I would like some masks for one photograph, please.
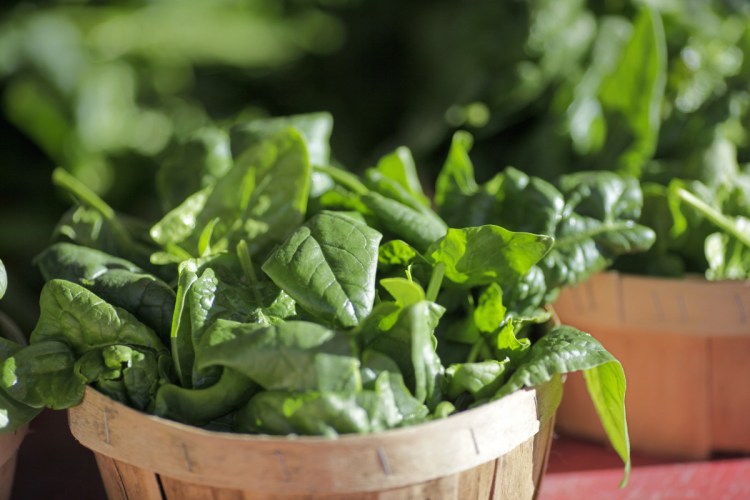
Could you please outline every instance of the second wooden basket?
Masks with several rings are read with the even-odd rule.
[[[696,275],[680,280],[625,275],[609,272],[596,275],[581,285],[563,292],[554,307],[561,321],[591,333],[622,363],[628,380],[626,404],[631,443],[634,450],[667,456],[698,459],[708,457],[713,451],[750,452],[750,361],[750,281],[710,282]],[[565,383],[565,396],[558,412],[558,428],[561,432],[604,441],[604,432],[588,400],[585,385],[579,374],[572,374]]]

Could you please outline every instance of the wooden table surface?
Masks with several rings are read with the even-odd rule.
[[[633,471],[627,489],[619,489],[618,485],[622,476],[622,467],[615,453],[605,446],[559,437],[553,442],[548,469],[543,484],[539,500],[591,499],[677,499],[690,498],[711,499],[750,499],[750,456],[723,456],[707,462],[682,463],[661,457],[633,455]],[[106,498],[93,455],[77,443],[68,430],[65,412],[44,411],[34,422],[20,450],[12,499],[17,500],[101,500]]]

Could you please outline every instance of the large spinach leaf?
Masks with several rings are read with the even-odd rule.
[[[626,465],[626,482],[630,467],[630,455],[628,433],[625,412],[625,376],[621,364],[590,335],[568,326],[560,326],[553,329],[532,346],[528,356],[496,394],[494,398],[499,398],[525,387],[533,387],[551,380],[554,376],[574,371],[583,371],[592,400],[599,416],[613,446]]]
[[[63,280],[51,280],[43,287],[40,298],[41,313],[37,324],[31,334],[31,344],[46,341],[65,342],[77,356],[89,350],[119,344],[126,344],[145,347],[158,351],[167,351],[156,334],[125,310],[109,304],[82,286]]]
[[[372,309],[375,293],[378,246],[382,234],[360,221],[340,213],[324,212],[314,217],[294,232],[285,243],[275,250],[263,265],[262,270],[304,309],[314,316],[326,321],[349,327],[357,325]]]
[[[352,340],[348,335],[328,329],[318,324],[299,321],[289,321],[270,326],[219,320],[206,333],[205,340],[196,352],[196,365],[201,369],[213,366],[223,366],[236,370],[267,390],[297,391],[314,390],[337,392],[355,392],[361,388],[360,365]]]
[[[271,135],[264,140],[256,143],[235,160],[231,169],[214,183],[190,196],[153,227],[150,233],[154,240],[178,258],[183,253],[197,257],[201,255],[201,237],[207,229],[213,242],[213,252],[229,249],[243,239],[249,240],[253,252],[259,251],[272,242],[282,241],[293,227],[302,222],[306,208],[310,184],[311,172],[304,140],[295,129],[285,128]]]

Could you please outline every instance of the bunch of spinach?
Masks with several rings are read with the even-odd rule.
[[[157,248],[145,264],[107,253],[114,248],[137,258],[133,243],[146,240],[141,225],[127,224],[84,186],[59,173],[53,178],[96,218],[64,218],[58,240],[35,260],[47,281],[41,293],[41,314],[28,347],[13,353],[0,366],[2,388],[14,399],[35,408],[66,408],[80,403],[87,384],[121,402],[150,413],[213,429],[253,433],[334,435],[353,432],[374,432],[442,417],[547,382],[573,370],[584,370],[592,398],[617,452],[629,468],[629,447],[624,409],[625,378],[620,364],[591,336],[568,326],[546,326],[550,315],[544,308],[559,287],[583,278],[619,254],[649,247],[651,232],[635,224],[640,200],[636,185],[611,174],[593,174],[595,182],[572,178],[561,182],[561,190],[511,169],[482,187],[476,185],[468,155],[469,135],[457,135],[436,188],[437,213],[422,189],[410,151],[401,147],[359,176],[331,165],[328,141],[333,119],[323,113],[243,123],[226,132],[210,132],[222,147],[210,148],[184,172],[167,163],[161,179],[168,212],[147,231]],[[70,231],[74,223],[114,237],[90,238],[92,231]]]
[[[13,432],[34,418],[41,410],[27,405],[14,398],[0,386],[0,432]],[[21,332],[16,332],[13,326],[6,318],[4,313],[0,310],[0,363],[5,363],[7,359],[17,354],[22,347],[20,343],[23,339],[17,337]],[[6,270],[2,261],[0,259],[0,300],[6,294],[8,282]]]

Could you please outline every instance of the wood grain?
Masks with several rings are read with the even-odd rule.
[[[8,500],[11,494],[14,474],[15,473],[17,453],[20,446],[27,431],[27,425],[11,433],[0,434],[0,500]]]
[[[71,431],[80,442],[95,451],[110,498],[273,499],[339,499],[347,498],[400,500],[411,499],[492,499],[493,492],[511,490],[520,495],[512,498],[532,498],[548,453],[553,419],[541,411],[554,413],[553,403],[559,400],[560,384],[557,380],[541,389],[539,400],[535,390],[520,391],[503,399],[451,417],[417,426],[360,436],[343,436],[335,440],[317,437],[283,437],[249,436],[210,432],[140,413],[117,403],[88,388],[83,404],[68,411]],[[141,486],[139,491],[126,485],[131,480]],[[544,439],[534,439],[542,425]]]
[[[750,317],[750,282],[710,282],[698,277],[676,280],[630,276],[609,272],[595,275],[586,283],[563,292],[554,306],[560,320],[592,334],[623,364],[628,383],[626,405],[632,449],[657,455],[693,459],[707,458],[714,450],[750,451],[750,426],[746,424],[750,403],[750,385],[737,382],[750,379]],[[582,378],[578,375],[569,377],[557,418],[560,431],[571,435],[605,441],[605,435],[591,404]]]

